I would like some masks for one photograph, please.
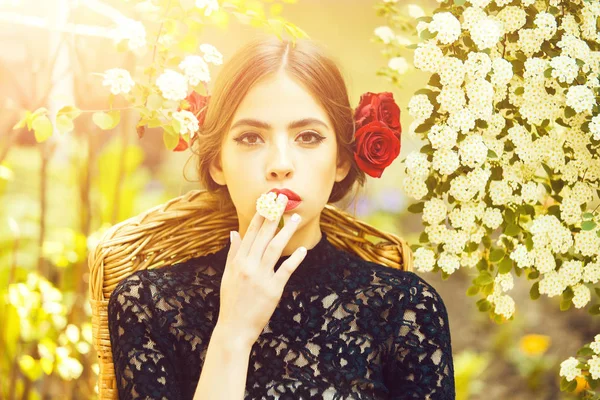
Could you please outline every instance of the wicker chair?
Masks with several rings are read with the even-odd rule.
[[[119,282],[137,270],[159,267],[184,261],[188,259],[217,251],[229,241],[229,231],[238,229],[238,220],[234,209],[218,211],[206,190],[194,190],[119,223],[109,229],[89,255],[88,260],[90,271],[90,300],[92,308],[93,345],[98,354],[100,369],[98,385],[100,399],[118,399],[108,326],[107,308],[110,294]],[[327,204],[321,215],[321,229],[327,233],[329,241],[336,247],[352,252],[364,259],[394,268],[412,271],[412,254],[409,246],[401,239],[395,235],[380,231],[332,205]],[[376,245],[366,239],[367,234],[381,240]]]

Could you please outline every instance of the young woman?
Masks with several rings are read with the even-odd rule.
[[[340,70],[321,48],[307,39],[292,43],[274,38],[254,41],[241,48],[223,67],[215,83],[201,129],[194,144],[199,156],[199,172],[203,186],[224,204],[235,206],[239,222],[239,232],[232,232],[231,242],[217,252],[159,269],[138,271],[117,285],[109,301],[109,326],[119,399],[389,399],[455,399],[451,338],[446,307],[436,290],[416,274],[369,262],[333,246],[320,228],[320,215],[326,204],[342,200],[355,184],[363,185],[366,169],[371,176],[376,165],[368,166],[355,157],[353,144],[358,133],[355,128],[379,111],[368,107],[354,114]],[[284,227],[256,213],[256,202],[263,192],[285,192]]]

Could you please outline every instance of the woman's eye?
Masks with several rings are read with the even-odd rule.
[[[314,132],[305,132],[298,136],[301,137],[308,137],[308,138],[312,137],[315,139],[311,141],[301,140],[304,142],[302,143],[310,144],[314,144],[322,142],[325,138],[322,136]]]
[[[314,132],[302,132],[297,138],[303,138],[299,141],[304,144],[316,144],[322,142],[326,138]],[[237,144],[249,146],[254,146],[260,143],[256,140],[261,138],[257,133],[246,133],[233,140],[237,141]]]
[[[253,133],[248,133],[242,135],[235,139],[234,139],[237,143],[242,145],[251,146],[256,145],[256,138],[257,138],[261,137],[257,134]],[[243,140],[247,138],[252,138],[252,140],[246,141],[246,142]]]

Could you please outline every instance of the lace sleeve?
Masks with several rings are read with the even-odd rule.
[[[110,296],[108,308],[109,329],[119,400],[138,399],[158,399],[173,400],[180,399],[181,395],[177,387],[176,374],[161,345],[159,332],[153,327],[155,308],[153,307],[151,283],[143,278],[138,274],[133,274],[118,285]]]
[[[447,311],[441,297],[433,287],[420,279],[410,289],[410,296],[405,296],[400,302],[403,306],[398,318],[400,325],[398,333],[395,338],[391,355],[392,371],[389,381],[391,382],[391,399],[455,400],[454,370],[449,325]]]

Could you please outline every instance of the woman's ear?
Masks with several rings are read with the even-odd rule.
[[[210,162],[209,167],[209,171],[210,175],[214,182],[220,185],[225,185],[225,179],[223,170],[220,162],[220,158],[215,158]]]
[[[351,163],[349,159],[339,159],[338,162],[336,170],[336,176],[335,181],[337,182],[341,182],[346,177],[349,172],[351,167]]]

